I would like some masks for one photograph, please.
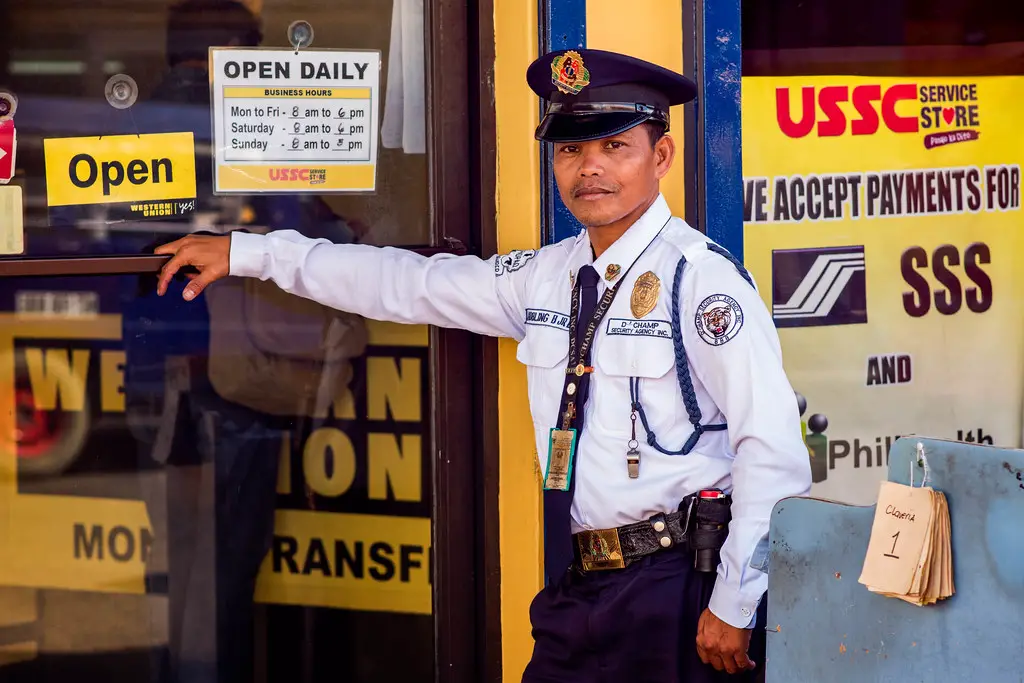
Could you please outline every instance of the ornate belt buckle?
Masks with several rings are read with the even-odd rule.
[[[617,529],[583,531],[576,536],[584,571],[595,571],[617,569],[621,569],[625,567]]]

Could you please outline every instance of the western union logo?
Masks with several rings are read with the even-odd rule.
[[[140,135],[46,139],[44,145],[48,206],[61,206],[133,202],[152,200],[195,199],[196,195],[196,176],[193,133],[189,132]]]

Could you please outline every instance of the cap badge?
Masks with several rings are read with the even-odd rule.
[[[642,318],[651,312],[657,303],[660,287],[660,280],[653,272],[649,271],[639,277],[635,283],[630,300],[632,313],[636,319]]]
[[[552,73],[552,82],[562,93],[575,95],[579,93],[583,88],[590,83],[590,73],[584,66],[582,57],[578,52],[570,50],[563,54],[554,58],[551,65]]]

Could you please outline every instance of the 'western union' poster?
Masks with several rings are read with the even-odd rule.
[[[915,434],[1009,447],[1020,446],[1024,382],[1020,280],[1011,274],[1020,254],[1020,165],[1024,147],[1013,111],[1024,80],[1010,77],[946,78],[816,77],[744,78],[742,94],[746,264],[755,275],[781,336],[787,372],[801,400],[814,484],[811,495],[869,505],[887,474],[889,448],[896,437]]]

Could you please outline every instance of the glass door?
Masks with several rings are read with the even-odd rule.
[[[0,138],[0,173],[8,156],[13,178],[0,186],[0,222],[18,254],[0,258],[0,681],[382,681],[477,680],[476,534],[479,464],[465,455],[477,449],[477,344],[467,334],[375,322],[321,307],[258,281],[220,280],[192,304],[181,300],[182,279],[162,298],[153,290],[163,259],[152,248],[186,234],[287,229],[337,242],[399,246],[426,253],[471,249],[470,147],[469,15],[458,3],[350,0],[102,0],[86,4],[61,0],[14,0],[0,6]],[[209,68],[211,47],[230,48],[241,80],[225,85]],[[272,88],[258,79],[276,76],[289,63],[303,82]],[[344,64],[380,65],[377,81],[354,82],[366,74]],[[324,345],[315,353],[296,340],[312,336]],[[363,158],[363,166],[330,165]],[[456,495],[460,506],[437,505]]]

